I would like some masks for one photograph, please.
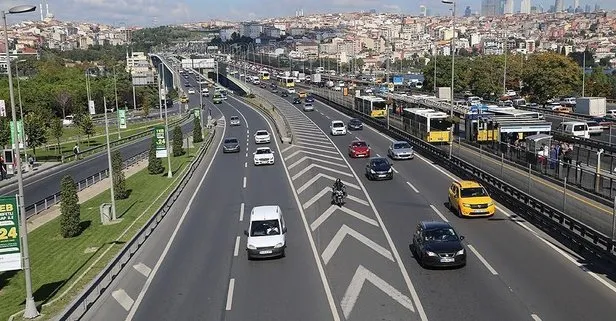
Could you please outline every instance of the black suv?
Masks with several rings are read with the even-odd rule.
[[[424,266],[439,267],[453,267],[466,265],[466,252],[462,242],[465,236],[459,236],[448,222],[441,221],[421,221],[417,226],[410,245],[410,249],[420,265]]]

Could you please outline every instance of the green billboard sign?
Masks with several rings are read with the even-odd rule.
[[[127,128],[126,115],[126,109],[119,109],[118,112],[118,116],[119,128],[121,129],[125,129]]]
[[[156,146],[156,157],[159,158],[163,158],[168,157],[167,153],[166,144],[166,139],[165,126],[156,126],[154,127]]]
[[[18,270],[22,269],[21,248],[20,239],[19,216],[19,208],[16,196],[5,196],[0,198],[0,272],[5,271]]]
[[[19,147],[22,148],[24,147],[24,130],[23,123],[20,119],[17,123],[18,138],[17,140],[19,143]],[[10,131],[12,148],[14,149],[16,148],[15,129],[15,123],[12,121],[10,121]]]

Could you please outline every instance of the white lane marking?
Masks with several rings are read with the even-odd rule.
[[[301,146],[301,149],[304,150],[313,150],[322,153],[329,153],[335,155],[339,155],[338,151],[336,150],[331,151],[329,150],[323,150],[322,148],[318,148],[303,146]]]
[[[430,206],[432,209],[443,221],[448,222],[449,222],[447,218],[433,205],[430,205]]]
[[[396,168],[392,166],[393,167],[391,167],[394,172],[398,174],[399,173],[398,170],[394,169]]]
[[[328,119],[332,119],[330,117],[326,115],[325,117]]]
[[[141,262],[140,262],[137,264],[133,265],[133,268],[137,271],[143,275],[147,278],[149,275],[151,271],[151,270],[148,266]]]
[[[410,188],[411,187],[415,192],[415,193],[419,193],[419,190],[413,185],[409,182],[406,182],[407,186],[408,184]]]
[[[241,240],[240,236],[238,236],[237,235],[235,244],[234,249],[234,256],[237,257],[239,253],[240,240]]]
[[[125,320],[130,321],[134,316],[139,306],[151,284],[156,274],[167,254],[185,218],[190,210],[196,196],[200,190],[207,177],[207,175],[216,157],[217,153],[212,157],[204,174],[193,193],[173,232],[168,241],[165,247],[143,287]],[[219,150],[224,139],[221,138],[215,150]],[[223,129],[222,137],[225,137],[226,125]]]
[[[295,145],[291,145],[285,148],[281,151],[281,154],[284,153],[290,149],[294,147],[295,147]]]
[[[305,146],[310,146],[318,148],[335,149],[335,148],[328,144],[328,145],[317,144],[313,143],[309,143],[302,141],[298,141],[296,144],[302,148],[305,148]]]
[[[245,204],[243,203],[241,203],[240,208],[240,216],[239,220],[242,221],[243,221],[244,216]]]
[[[542,321],[540,317],[536,314],[531,314],[531,318],[535,321]]]
[[[355,136],[356,141],[357,140],[361,140],[359,137]]]
[[[487,261],[472,245],[468,244],[467,245],[467,246],[478,258],[491,273],[491,274],[496,275],[498,275],[497,271],[490,265]]]
[[[288,160],[293,157],[300,154],[301,153],[312,155],[320,157],[323,157],[336,160],[341,160],[344,158],[334,156],[324,155],[318,153],[302,150],[298,150],[288,156],[285,157],[284,160]]]
[[[378,154],[376,154],[377,157],[382,157]]]
[[[320,258],[314,238],[311,232],[297,192],[293,188],[293,183],[291,180],[291,176],[286,166],[287,157],[282,159],[283,167],[287,176],[289,187],[295,199],[306,233],[308,237],[314,260],[315,260],[320,278],[329,304],[330,312],[332,313],[333,321],[339,321],[341,320],[327,277],[324,270],[323,264]],[[274,130],[272,124],[266,119],[268,125],[272,131]],[[279,151],[280,150],[279,145],[277,140],[274,141]],[[237,100],[249,108],[253,108],[241,101]],[[265,119],[262,113],[261,116]],[[319,154],[313,153],[314,154],[318,156]],[[257,110],[256,112],[260,114]]]
[[[346,225],[342,225],[342,226],[335,235],[325,249],[322,254],[323,261],[327,265],[337,250],[340,246],[346,235],[348,235],[353,237],[376,252],[382,255],[388,259],[393,262],[394,259],[390,251],[362,234],[354,230]]]
[[[333,177],[322,173],[318,173],[315,177],[312,178],[299,188],[297,189],[297,193],[300,194],[309,187],[320,178],[326,178],[332,181],[336,180],[337,179]],[[362,190],[359,186],[349,182],[342,180],[341,180],[346,186],[354,188],[358,190]]]
[[[246,188],[246,180],[247,180],[245,176],[244,175],[243,182],[243,188]]]
[[[332,204],[328,209],[311,224],[311,229],[314,231],[325,221],[337,210],[339,210],[358,219],[374,226],[378,227],[378,223],[374,220],[354,211],[349,209],[346,207],[339,207]]]
[[[249,134],[249,130],[245,131],[248,133],[246,134]],[[232,106],[232,105],[231,104],[231,106]],[[236,108],[236,110],[237,110],[237,109]]]
[[[289,165],[288,169],[291,169],[296,166],[303,162],[305,160],[309,160],[316,161],[331,165],[347,168],[345,164],[342,164],[328,161],[312,157],[308,156],[305,156],[301,158],[301,159],[290,165]]]
[[[324,170],[331,171],[331,172],[350,177],[353,177],[353,175],[346,172],[340,171],[336,169],[331,168],[317,164],[310,164],[310,165],[306,167],[293,176],[292,179],[293,181],[300,177],[307,172],[314,168],[318,168]]]
[[[232,309],[233,291],[234,293],[235,279],[233,278],[231,278],[229,284],[226,303],[226,311],[230,311]]]
[[[247,162],[245,162],[245,168],[247,168]]]
[[[248,152],[246,152],[245,157],[248,157]]]
[[[134,301],[123,289],[119,289],[117,290],[112,292],[112,297],[127,311],[129,311],[134,302]]]

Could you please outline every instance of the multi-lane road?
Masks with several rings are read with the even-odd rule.
[[[293,145],[272,141],[276,162],[273,166],[252,166],[252,153],[256,147],[252,136],[256,130],[266,129],[273,134],[273,126],[259,113],[233,97],[216,106],[205,100],[218,122],[216,139],[209,153],[212,158],[200,165],[172,212],[111,285],[107,292],[91,309],[85,319],[94,320],[497,320],[606,320],[616,313],[616,286],[600,271],[584,269],[579,258],[501,205],[493,219],[460,219],[448,211],[445,204],[447,187],[456,177],[418,155],[415,160],[395,162],[394,180],[373,182],[363,176],[366,159],[348,159],[346,149],[350,141],[357,138],[369,142],[373,155],[385,155],[390,138],[369,128],[343,136],[328,136],[330,122],[335,119],[348,120],[345,116],[317,101],[315,112],[305,113],[285,99],[255,87],[256,92],[276,104],[290,123],[294,134]],[[420,220],[447,220],[465,237],[469,261],[465,268],[451,270],[427,270],[418,265],[408,248],[414,228]],[[276,204],[282,208],[288,225],[286,258],[248,261],[245,253],[246,239],[242,232],[248,227],[248,216],[253,206]],[[349,188],[347,202],[342,208],[332,207],[329,201],[329,188],[335,178],[341,178]],[[237,137],[243,150],[236,154],[223,154],[219,145],[222,137]],[[235,115],[241,117],[241,126],[230,126],[224,121]]]

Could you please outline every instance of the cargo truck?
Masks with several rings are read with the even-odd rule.
[[[437,98],[449,101],[451,97],[451,87],[438,87],[437,96]]]
[[[322,80],[321,79],[321,74],[313,74],[311,78],[311,82],[317,85],[319,85],[320,84]]]
[[[581,97],[577,98],[575,108],[575,113],[587,115],[597,117],[602,117],[606,115],[606,97]]]

